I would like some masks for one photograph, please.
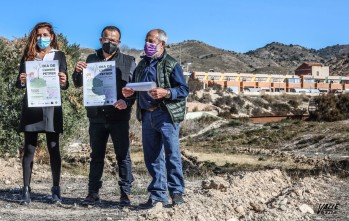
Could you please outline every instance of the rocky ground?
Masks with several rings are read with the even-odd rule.
[[[28,206],[19,206],[21,178],[20,161],[14,158],[2,158],[0,162],[0,220],[8,221],[40,220],[178,220],[182,221],[187,220],[203,221],[216,220],[343,220],[349,220],[348,202],[349,185],[347,181],[330,175],[293,179],[283,172],[277,169],[249,172],[241,172],[203,178],[193,177],[187,177],[187,187],[185,197],[186,203],[180,206],[163,208],[160,204],[150,210],[141,210],[136,206],[147,199],[146,188],[149,178],[145,175],[136,174],[136,180],[133,187],[132,206],[123,208],[118,205],[119,196],[116,179],[112,174],[106,173],[101,191],[102,202],[94,206],[84,207],[81,203],[86,194],[87,175],[75,175],[67,169],[63,169],[62,181],[63,203],[58,205],[51,205],[49,192],[51,184],[48,165],[35,165],[32,184],[32,196],[33,202]],[[336,208],[325,210],[328,214],[318,213],[318,208],[326,204],[339,204]]]
[[[345,132],[349,130],[349,126],[346,121],[331,123],[297,122],[289,121],[261,125],[242,122],[222,120],[209,121],[199,130],[181,139],[183,161],[186,183],[185,204],[174,207],[168,206],[164,208],[160,204],[149,210],[142,210],[136,205],[147,200],[148,195],[146,189],[150,179],[144,167],[142,149],[139,139],[132,139],[131,157],[133,162],[135,180],[132,190],[132,206],[121,208],[118,203],[119,195],[113,153],[109,151],[106,159],[104,181],[100,194],[102,199],[101,203],[93,206],[82,206],[82,201],[86,195],[89,153],[88,145],[77,144],[63,150],[63,165],[61,183],[63,200],[62,204],[52,205],[50,201],[51,176],[46,152],[37,149],[32,179],[32,203],[28,206],[19,205],[22,181],[20,157],[13,158],[6,156],[0,158],[0,221],[56,220],[64,221],[73,220],[178,220],[182,221],[241,220],[349,220],[348,145],[349,139]]]

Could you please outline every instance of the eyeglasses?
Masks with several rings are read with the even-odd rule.
[[[114,44],[117,44],[122,42],[119,40],[111,39],[106,37],[102,37],[103,41],[106,42],[110,42]]]

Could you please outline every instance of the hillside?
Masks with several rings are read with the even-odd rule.
[[[199,71],[209,71],[211,68],[218,72],[249,72],[256,73],[285,74],[292,74],[297,67],[304,62],[311,61],[316,62],[320,62],[326,65],[330,66],[331,74],[338,75],[348,76],[349,72],[348,61],[349,45],[341,45],[331,46],[318,50],[310,49],[297,45],[287,45],[275,42],[268,44],[261,48],[244,53],[238,53],[231,51],[217,48],[199,41],[189,40],[179,43],[169,44],[167,49],[169,53],[179,61],[185,69]],[[190,66],[186,64],[191,63]]]
[[[287,45],[275,42],[268,44],[261,48],[244,53],[237,53],[232,51],[216,48],[199,41],[192,40],[168,45],[168,52],[178,60],[184,68],[190,67],[187,70],[204,71],[209,71],[211,68],[218,72],[246,72],[259,73],[282,74],[292,74],[296,68],[304,62],[310,61],[323,63],[325,65],[330,66],[330,74],[336,75],[349,76],[348,56],[349,50],[349,45],[341,45],[331,46],[318,50],[310,49],[297,45]],[[188,67],[187,63],[191,63]]]
[[[349,76],[349,54],[347,53],[343,53],[332,58],[324,64],[330,67],[330,73],[331,75],[344,76]]]
[[[245,61],[249,59],[241,59],[241,57],[245,57],[245,55],[236,53],[232,51],[228,51],[223,49],[219,49],[199,41],[190,40],[179,43],[169,45],[167,51],[179,61],[180,61],[185,68],[187,63],[191,63],[189,70],[206,71],[213,69],[218,72],[251,72],[255,68]]]
[[[261,48],[251,51],[247,52],[248,55],[265,60],[264,67],[274,67],[272,66],[280,67],[288,73],[293,73],[296,68],[305,61],[309,61],[324,62],[324,59],[317,55],[315,50],[311,49],[308,49],[298,45],[287,45],[280,43],[274,42]]]
[[[319,50],[317,52],[319,56],[324,58],[326,59],[330,59],[334,57],[336,57],[340,55],[347,54],[349,53],[349,45],[342,45],[336,44],[338,45],[330,46],[326,47]]]
[[[262,47],[245,53],[238,53],[233,51],[217,48],[200,41],[192,40],[188,40],[182,42],[169,44],[167,47],[167,52],[179,61],[185,70],[192,71],[202,71],[206,72],[212,69],[217,72],[244,72],[251,73],[292,74],[297,67],[304,62],[319,62],[330,67],[330,75],[336,75],[349,76],[349,45],[336,45],[323,48],[319,50],[309,49],[299,45],[288,45],[276,42],[273,42]],[[126,45],[121,45],[121,51],[127,54],[134,56],[138,63],[143,52],[141,49],[136,49],[130,48]],[[81,60],[86,59],[87,55],[94,52],[94,49],[85,48],[81,48]],[[0,37],[0,40],[7,42],[7,39]]]

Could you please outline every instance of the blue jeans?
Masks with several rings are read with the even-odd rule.
[[[175,193],[184,193],[184,181],[179,142],[179,123],[173,123],[169,113],[165,110],[159,108],[151,112],[145,110],[142,115],[142,135],[144,155],[145,164],[152,178],[152,180],[148,187],[148,191],[151,199],[164,202],[167,201],[167,195],[166,193],[167,187],[171,197]]]
[[[102,186],[101,178],[103,173],[105,153],[106,153],[106,145],[108,140],[109,134],[113,142],[114,149],[119,170],[119,176],[120,180],[118,183],[120,187],[120,191],[128,194],[130,193],[131,185],[134,179],[132,173],[132,165],[130,157],[129,148],[129,122],[97,123],[90,122],[89,132],[90,138],[90,143],[92,151],[90,156],[91,156],[89,179],[88,188],[89,192],[93,192],[97,193]]]

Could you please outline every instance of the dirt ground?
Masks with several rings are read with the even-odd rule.
[[[176,220],[182,221],[187,220],[203,221],[218,220],[349,220],[349,207],[348,203],[349,187],[347,180],[339,179],[332,175],[294,179],[277,169],[249,172],[241,172],[203,178],[186,176],[186,192],[185,197],[186,203],[180,206],[163,208],[160,204],[150,210],[141,210],[136,206],[140,203],[147,200],[146,188],[150,178],[145,174],[135,174],[131,206],[123,208],[118,205],[119,194],[117,184],[117,178],[112,173],[106,172],[100,195],[102,200],[101,204],[85,207],[81,203],[86,194],[87,184],[87,175],[75,175],[76,170],[67,169],[63,168],[62,181],[62,189],[63,203],[59,205],[50,205],[50,194],[51,180],[48,166],[44,164],[35,164],[32,182],[32,203],[28,206],[19,206],[21,179],[20,162],[18,158],[1,158],[0,163],[0,220],[8,221],[49,220]],[[318,208],[325,204],[338,204],[336,208],[325,210],[328,214],[318,213]],[[80,172],[87,169],[81,168]]]
[[[93,206],[83,206],[82,201],[87,194],[89,149],[87,145],[73,145],[63,151],[63,162],[61,183],[63,203],[55,205],[50,204],[51,177],[46,154],[37,150],[32,179],[32,202],[28,207],[19,204],[22,179],[20,158],[0,157],[0,221],[58,220],[62,221],[75,220],[81,221],[90,220],[138,220],[219,221],[256,220],[260,221],[279,220],[349,220],[349,206],[348,157],[347,135],[342,131],[349,131],[348,122],[322,124],[306,123],[289,123],[262,125],[229,123],[219,120],[197,132],[181,139],[183,163],[186,183],[185,204],[174,207],[158,205],[151,210],[141,210],[137,205],[148,200],[147,187],[150,180],[144,166],[142,149],[138,140],[132,143],[131,154],[135,179],[132,189],[132,206],[123,208],[118,205],[119,195],[113,155],[109,150],[106,160],[103,186],[100,191],[101,203]],[[337,158],[341,156],[335,165],[331,158]],[[322,167],[321,172],[315,172],[318,166]],[[316,153],[326,153],[326,158]],[[293,138],[283,139],[288,136]]]

